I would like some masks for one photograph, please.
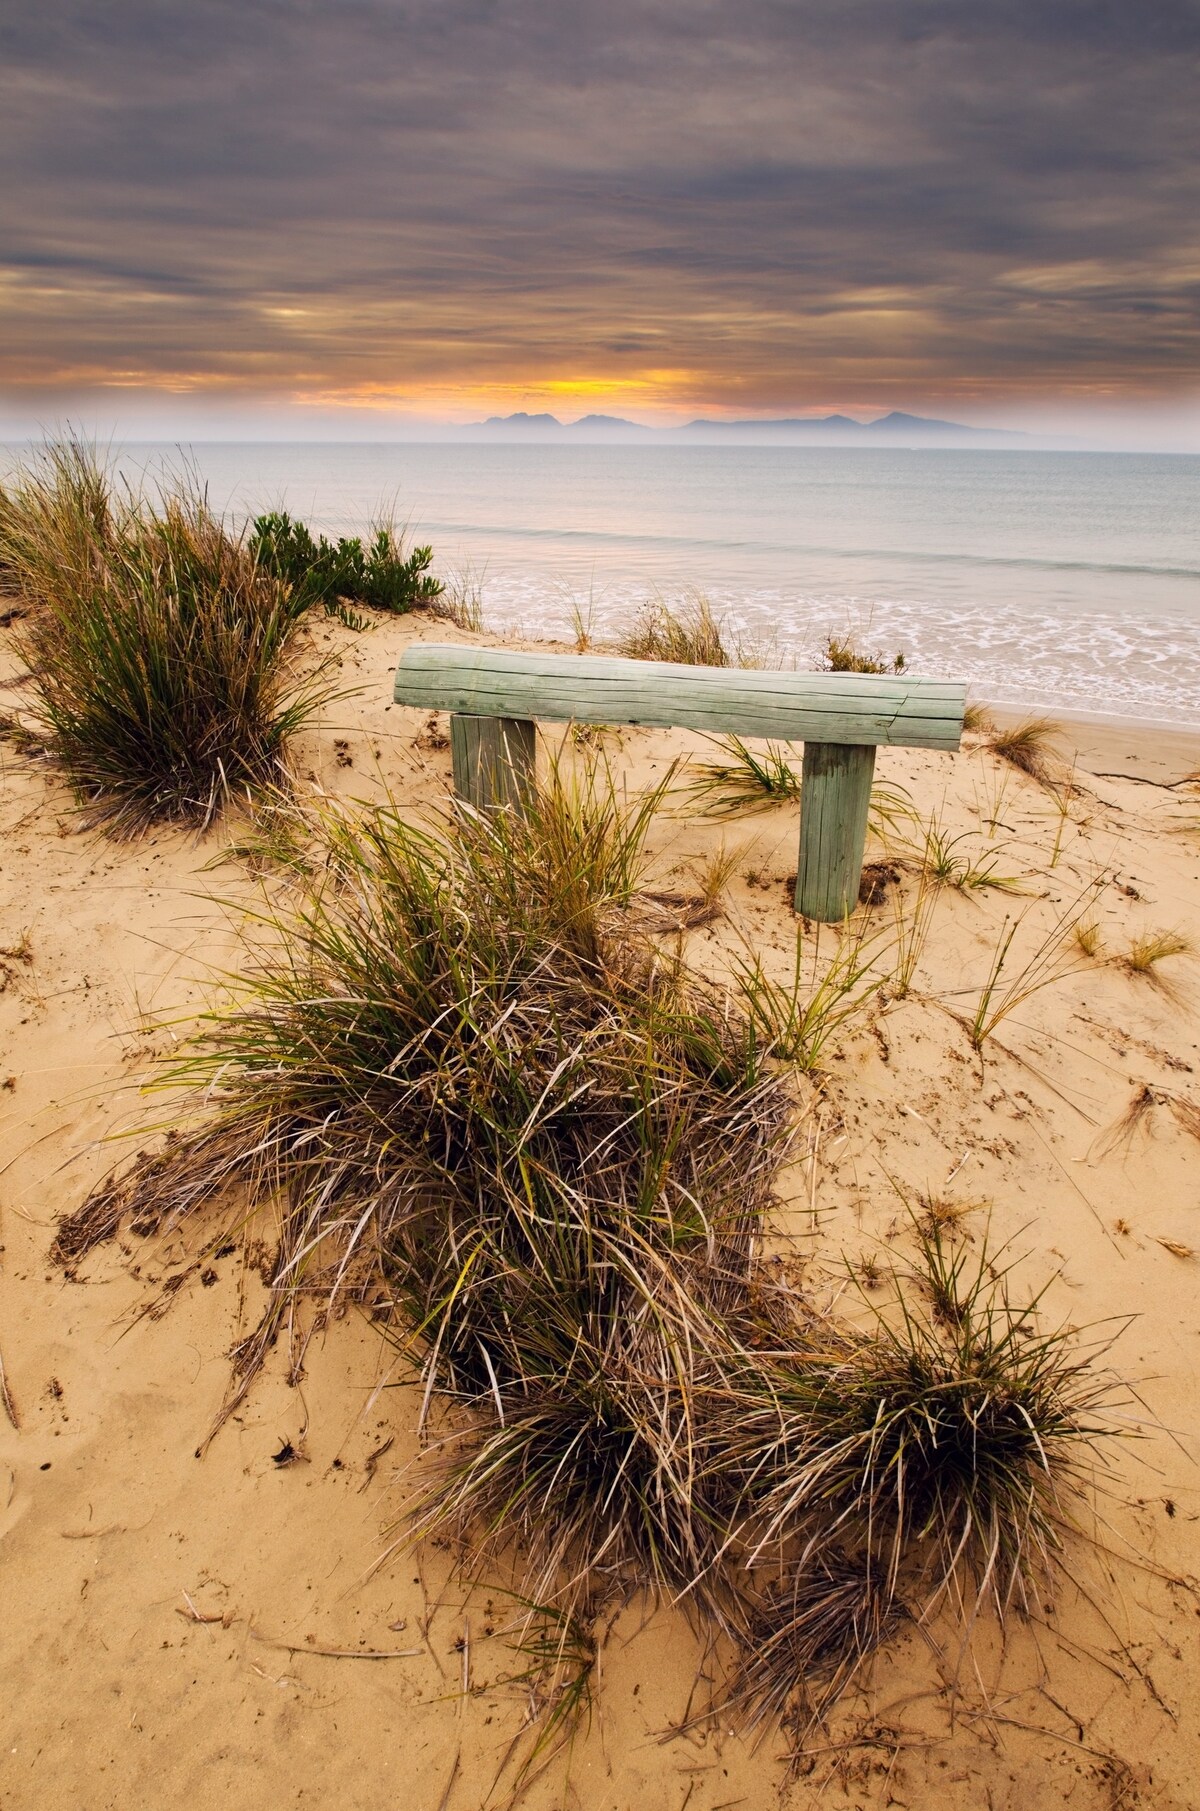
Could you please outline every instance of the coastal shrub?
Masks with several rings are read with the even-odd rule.
[[[154,506],[132,495],[115,499],[109,478],[87,448],[49,448],[40,465],[8,488],[0,537],[31,611],[15,630],[16,647],[26,666],[37,733],[63,768],[89,820],[120,834],[138,834],[154,821],[177,818],[204,826],[231,795],[248,793],[286,777],[288,742],[324,697],[320,676],[300,684],[289,667],[297,622],[283,587],[261,571],[198,495],[181,486]]]
[[[850,636],[829,634],[819,656],[818,670],[829,672],[886,675],[904,673],[907,667],[906,657],[902,651],[891,657],[861,650]]]
[[[361,604],[383,612],[402,613],[437,600],[443,593],[443,584],[429,573],[433,555],[430,546],[417,546],[407,553],[392,527],[379,527],[366,547],[360,538],[314,539],[307,525],[282,512],[269,512],[254,519],[249,549],[266,571],[289,586],[298,611],[320,604],[328,613],[346,616],[346,605]]]
[[[263,1321],[237,1350],[227,1415],[280,1335],[302,1341],[302,1299],[320,1314],[357,1300],[422,1375],[421,1423],[438,1434],[406,1521],[406,1535],[461,1536],[472,1567],[519,1555],[521,1600],[536,1607],[537,1643],[568,1641],[580,1707],[592,1656],[585,1621],[620,1592],[660,1588],[733,1637],[742,1656],[733,1701],[778,1712],[822,1677],[824,1706],[911,1605],[964,1569],[1004,1612],[1030,1569],[1054,1559],[1058,1486],[1069,1497],[1100,1393],[1067,1337],[1038,1335],[1032,1306],[1016,1309],[929,1237],[920,1274],[929,1312],[902,1304],[864,1331],[834,1321],[761,1255],[776,1174],[790,1147],[795,1101],[782,1057],[815,1060],[836,1019],[869,984],[862,942],[846,939],[813,1015],[751,962],[730,990],[702,984],[649,930],[640,905],[647,831],[667,785],[628,806],[594,757],[569,777],[556,765],[529,815],[456,806],[447,830],[413,829],[389,806],[293,805],[310,860],[290,866],[254,921],[236,980],[164,1079],[182,1091],[173,1140],[108,1181],[59,1232],[59,1254],[71,1262],[129,1212],[143,1231],[221,1203],[216,1238],[268,1200],[278,1216],[280,1250]]]

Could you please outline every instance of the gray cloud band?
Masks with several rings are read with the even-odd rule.
[[[1200,370],[1200,106],[1200,8],[1174,0],[1143,8],[1083,0],[949,4],[939,0],[566,5],[531,0],[238,0],[49,2],[0,24],[0,384],[53,391],[115,372],[251,388],[433,385],[467,373],[484,382],[513,371],[684,369],[718,397],[787,403],[849,373],[891,385],[1113,384],[1164,393]]]

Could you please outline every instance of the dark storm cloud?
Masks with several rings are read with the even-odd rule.
[[[48,0],[0,23],[0,382],[52,394],[99,381],[398,396],[597,377],[689,400],[787,407],[833,395],[999,395],[1025,384],[1167,392],[1200,370],[1199,6],[1184,0],[814,0],[595,0],[91,0]]]

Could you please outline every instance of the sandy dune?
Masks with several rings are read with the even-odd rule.
[[[118,1155],[106,1138],[150,1113],[135,1085],[207,995],[235,946],[224,899],[249,900],[252,885],[236,862],[211,868],[228,826],[199,842],[169,831],[129,846],[78,833],[61,780],[0,742],[0,1349],[16,1427],[0,1412],[1,1801],[4,1811],[190,1805],[234,1810],[336,1802],[363,1811],[479,1811],[516,1735],[527,1705],[502,1633],[513,1612],[500,1587],[466,1596],[443,1550],[400,1553],[376,1567],[417,1457],[413,1391],[367,1322],[350,1315],[311,1344],[299,1386],[268,1373],[200,1459],[193,1456],[225,1391],[228,1349],[261,1297],[254,1251],[234,1250],[172,1292],[202,1229],[98,1248],[70,1281],[47,1258],[54,1227]],[[961,1665],[950,1626],[904,1632],[796,1770],[775,1731],[754,1745],[717,1723],[672,1736],[713,1670],[678,1610],[631,1603],[606,1632],[591,1723],[528,1789],[523,1804],[603,1811],[823,1805],[1180,1810],[1200,1804],[1200,1254],[1200,1144],[1171,1109],[1173,1097],[1200,1111],[1200,962],[1176,956],[1148,980],[1097,958],[1013,1011],[978,1061],[957,1015],[972,1008],[1006,914],[1027,911],[1016,946],[1029,951],[1101,872],[1095,913],[1112,956],[1145,929],[1200,927],[1200,798],[1098,770],[1169,781],[1200,765],[1200,742],[1109,734],[1091,724],[1080,730],[1082,789],[1065,826],[1046,792],[985,755],[882,751],[878,769],[1027,888],[1027,897],[943,889],[913,997],[878,1004],[836,1051],[822,1092],[805,1083],[797,1160],[783,1178],[780,1232],[807,1261],[815,1289],[846,1289],[847,1263],[865,1286],[913,1249],[905,1201],[930,1192],[964,1204],[966,1237],[1006,1242],[1047,1315],[1119,1334],[1110,1361],[1141,1392],[1140,1437],[1117,1447],[1101,1498],[1103,1554],[1075,1543],[1058,1599],[1000,1643],[985,1620]],[[409,638],[446,639],[445,626],[400,621],[359,637],[330,628],[357,696],[337,703],[301,750],[300,771],[329,789],[366,795],[384,782],[416,810],[445,796],[449,752],[418,744],[421,718],[388,705],[390,668]],[[724,918],[689,935],[690,960],[716,972],[745,938],[785,973],[792,958],[796,812],[787,808],[727,822],[665,815],[655,829],[657,871],[686,890],[688,865],[724,842],[740,852]],[[700,743],[681,735],[633,731],[609,738],[612,761],[637,786]],[[1127,1140],[1108,1136],[1144,1087],[1154,1103]]]

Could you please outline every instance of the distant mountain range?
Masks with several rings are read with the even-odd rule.
[[[1000,445],[1037,444],[1034,436],[1007,430],[977,428],[895,410],[865,423],[839,413],[822,417],[752,418],[737,420],[698,419],[676,428],[658,429],[617,417],[593,413],[567,424],[550,414],[515,413],[503,417],[495,416],[457,431],[464,436],[519,440],[645,440],[681,442],[704,440],[797,444],[836,442],[903,445]]]

